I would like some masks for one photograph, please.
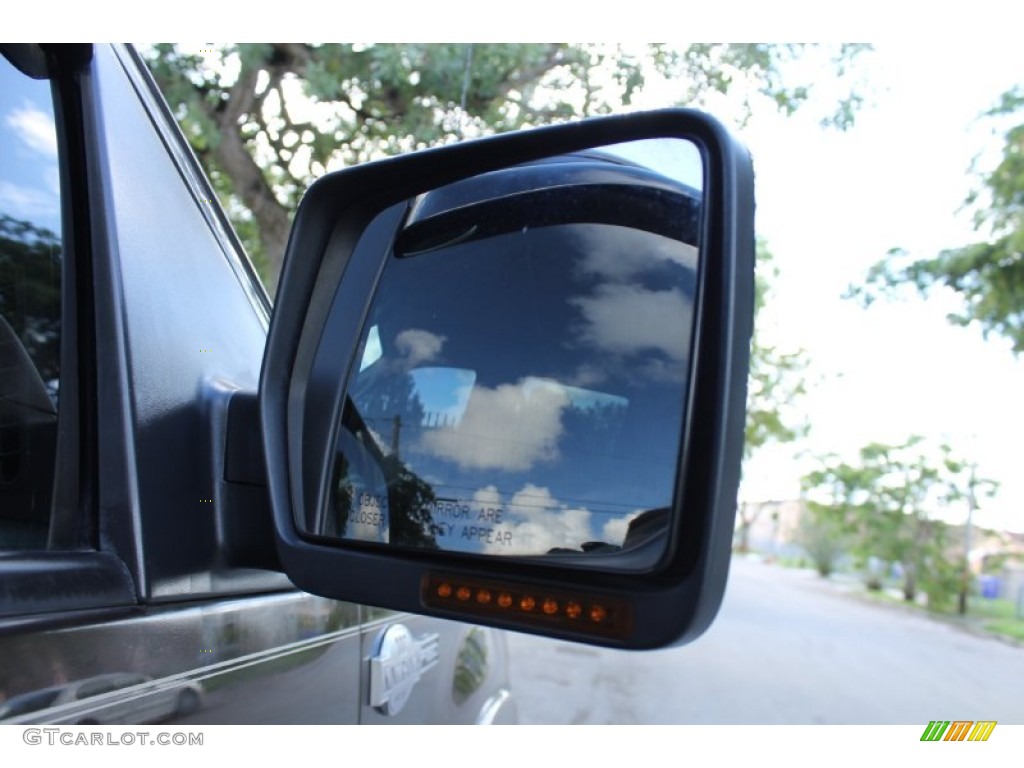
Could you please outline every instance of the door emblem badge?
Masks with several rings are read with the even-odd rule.
[[[387,627],[376,640],[374,655],[369,660],[369,704],[384,715],[393,716],[398,714],[406,704],[413,689],[423,675],[437,664],[439,659],[439,634],[433,633],[415,638],[403,624],[397,624]]]

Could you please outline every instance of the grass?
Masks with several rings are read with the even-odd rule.
[[[1016,607],[1013,601],[1005,599],[987,599],[976,596],[972,596],[969,601],[969,610],[971,614],[987,618],[1003,620],[1017,620]]]
[[[1024,619],[1017,618],[1016,607],[1014,601],[999,599],[989,599],[974,595],[969,597],[967,617],[963,617],[958,614],[955,606],[951,609],[940,611],[931,610],[916,602],[908,602],[885,591],[875,591],[865,590],[864,594],[876,601],[894,605],[901,605],[918,609],[938,619],[952,621],[958,624],[970,626],[988,633],[1017,641],[1024,641]]]
[[[894,582],[886,584],[887,589],[879,590],[870,590],[865,587],[860,594],[873,601],[893,605],[905,606],[923,611],[934,617],[972,626],[985,632],[1024,643],[1024,619],[1018,617],[1015,601],[1004,599],[996,599],[984,598],[977,594],[970,595],[968,603],[968,617],[962,617],[957,613],[955,598],[952,608],[942,611],[929,610],[926,606],[916,602],[905,601],[902,597],[891,594],[888,590],[897,586]],[[794,557],[780,557],[775,563],[784,567],[808,567],[808,561]]]
[[[1024,619],[1018,618],[1016,605],[1014,601],[1003,599],[986,599],[974,596],[969,603],[969,614],[983,619],[981,626],[985,631],[1000,635],[1019,641],[1024,641]]]
[[[775,563],[782,567],[804,569],[813,567],[813,563],[808,558],[787,555],[778,557],[775,561]]]
[[[1008,619],[985,622],[983,626],[985,630],[994,634],[1005,636],[1020,641],[1024,641],[1024,621],[1015,619]]]

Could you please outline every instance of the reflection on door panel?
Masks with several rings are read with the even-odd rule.
[[[296,723],[355,723],[358,716],[359,664],[359,607],[295,592],[213,603],[207,606],[159,610],[142,617],[0,639],[0,658],[23,660],[16,668],[0,667],[0,722],[10,723],[131,724],[166,722],[225,724]]]

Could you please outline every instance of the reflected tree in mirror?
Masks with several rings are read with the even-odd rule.
[[[358,249],[353,258],[384,259],[383,270],[368,311],[347,382],[326,509],[317,534],[365,542],[496,555],[609,553],[642,545],[660,547],[674,495],[690,369],[700,239],[702,172],[699,154],[691,143],[677,139],[640,142],[554,158],[475,177],[410,199],[402,227],[384,254]]]

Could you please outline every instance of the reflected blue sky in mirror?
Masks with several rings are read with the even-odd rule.
[[[542,554],[552,551],[608,551],[626,543],[630,522],[642,512],[671,505],[687,384],[696,277],[699,198],[689,189],[658,189],[656,202],[676,222],[628,227],[629,215],[617,210],[611,225],[590,214],[571,221],[534,227],[525,221],[483,223],[495,235],[466,236],[459,220],[453,244],[414,251],[416,255],[389,259],[363,329],[359,360],[351,376],[323,533],[376,542],[498,554]],[[612,200],[622,209],[647,204],[645,187],[633,201]],[[501,216],[491,207],[480,215]]]

